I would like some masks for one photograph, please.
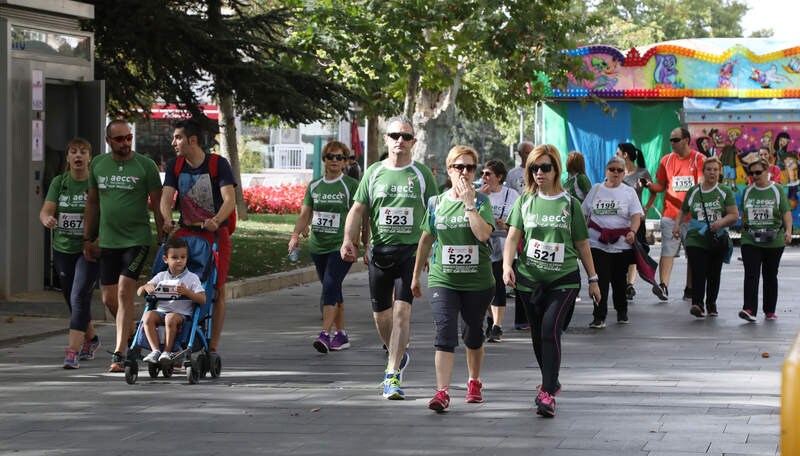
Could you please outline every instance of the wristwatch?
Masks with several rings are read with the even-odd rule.
[[[464,210],[466,212],[471,212],[476,210],[476,206],[471,206],[469,207],[465,207]]]
[[[599,278],[598,275],[595,274],[595,275],[588,277],[587,282],[590,284],[599,282]]]

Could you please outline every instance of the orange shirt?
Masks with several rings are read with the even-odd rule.
[[[695,150],[691,150],[687,157],[682,159],[677,153],[673,152],[666,155],[661,158],[656,174],[656,180],[664,185],[666,189],[664,200],[663,217],[676,218],[688,190],[699,182],[702,172],[705,156]]]

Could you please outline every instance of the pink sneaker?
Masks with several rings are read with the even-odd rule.
[[[773,321],[778,319],[777,315],[774,313],[766,313],[765,315],[765,319]]]
[[[468,387],[468,391],[466,395],[466,403],[482,403],[483,399],[481,391],[482,385],[480,381],[474,379],[469,381],[467,387]]]
[[[541,390],[538,395],[536,400],[537,404],[537,414],[546,417],[550,418],[555,417],[556,413],[555,406],[556,405],[554,397],[548,393]]]
[[[449,407],[450,399],[448,392],[445,390],[439,390],[431,400],[429,401],[428,408],[437,412],[440,413],[444,411]]]
[[[756,321],[756,317],[749,310],[745,309],[741,311],[740,311],[738,315],[740,318],[749,322],[754,322]]]

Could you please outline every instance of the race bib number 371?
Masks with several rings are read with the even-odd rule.
[[[312,221],[312,230],[316,232],[325,233],[337,233],[340,226],[341,214],[332,212],[314,211]]]

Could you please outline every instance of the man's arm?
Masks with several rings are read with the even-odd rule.
[[[219,211],[212,217],[203,221],[203,227],[205,230],[213,232],[219,229],[220,225],[225,222],[235,209],[235,195],[234,186],[229,184],[219,188],[223,200],[223,204],[220,207]]]
[[[173,201],[177,190],[173,187],[165,185],[162,189],[162,193],[160,203],[160,209],[164,222],[161,226],[163,231],[166,233],[171,233],[174,228],[174,223],[172,215]]]
[[[367,211],[367,206],[359,202],[354,202],[346,218],[344,233],[344,237],[340,252],[342,259],[351,262],[355,262],[357,258],[358,252],[355,246],[358,242],[358,238],[363,216]]]
[[[155,220],[156,227],[164,227],[164,218],[159,208],[162,196],[162,188],[158,186],[158,188],[150,192],[149,195],[150,201],[153,207],[153,212]],[[157,237],[160,243],[163,237],[160,233]]]

